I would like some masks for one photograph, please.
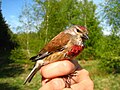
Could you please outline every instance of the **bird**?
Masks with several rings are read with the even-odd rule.
[[[88,35],[88,31],[86,27],[78,25],[74,25],[69,28],[61,32],[57,35],[42,48],[37,55],[30,58],[34,63],[35,61],[35,64],[32,70],[25,80],[24,83],[25,85],[27,82],[30,83],[32,79],[37,72],[38,71],[39,71],[41,67],[50,63],[51,63],[62,60],[72,60],[78,55],[79,55],[80,52],[82,52],[85,46],[84,44],[87,39],[89,39]]]

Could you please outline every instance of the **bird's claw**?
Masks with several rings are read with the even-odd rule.
[[[71,86],[71,78],[73,80],[72,76],[73,78],[73,76],[77,76],[78,74],[76,71],[75,72],[65,76],[63,76],[63,81],[65,82],[65,86],[66,88],[70,88]]]

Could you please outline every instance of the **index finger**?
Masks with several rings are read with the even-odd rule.
[[[72,62],[68,60],[63,60],[65,61],[59,61],[46,65],[41,68],[41,73],[44,78],[49,78],[47,79],[52,78],[53,78],[65,75],[67,75],[75,71],[76,70],[76,66],[75,66],[73,62],[72,64]]]

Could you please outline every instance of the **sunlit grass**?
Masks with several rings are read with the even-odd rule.
[[[95,90],[120,90],[120,74],[108,74],[107,72],[103,71],[99,68],[99,61],[95,60],[97,61],[88,61],[84,64],[81,63],[83,62],[80,62],[81,66],[89,71],[91,79],[93,80],[95,86]]]
[[[18,64],[18,62],[16,63],[8,64],[4,66],[1,67],[0,72],[0,90],[38,90],[41,86],[41,77],[39,72],[37,73],[31,82],[32,83],[28,83],[25,85],[23,85],[23,83],[25,79],[31,70],[33,65],[33,64],[28,63],[24,64],[23,65],[23,61],[21,64]],[[96,59],[96,61],[87,61],[83,63],[84,62],[80,61],[81,66],[90,72],[90,76],[94,83],[95,87],[95,89],[93,90],[120,90],[120,74],[109,74],[103,71],[99,70],[98,65],[99,67],[99,63]]]

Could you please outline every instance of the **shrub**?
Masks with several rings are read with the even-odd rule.
[[[19,49],[21,48],[17,48],[11,51],[10,60],[14,61],[15,62],[24,60],[29,59],[29,55],[27,50]]]
[[[116,55],[109,53],[111,52],[107,52],[102,58],[100,62],[100,68],[101,68],[108,72],[109,73],[120,73],[120,56],[114,56]]]

